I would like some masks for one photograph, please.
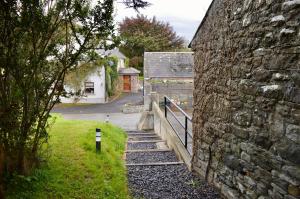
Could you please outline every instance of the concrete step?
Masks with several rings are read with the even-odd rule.
[[[142,142],[144,143],[127,143],[127,150],[143,150],[154,149],[158,149],[158,147],[156,143]]]
[[[158,140],[161,138],[158,136],[129,136],[128,139],[128,141],[136,141],[151,140]]]
[[[154,133],[131,133],[126,135],[128,135],[128,137],[137,137],[152,136],[158,136]]]
[[[173,151],[163,151],[149,152],[145,151],[143,152],[127,153],[126,156],[126,160],[127,164],[140,164],[157,163],[174,162],[178,162],[178,159]]]
[[[150,140],[136,141],[129,141],[126,143],[154,143],[163,142],[167,142],[164,140],[159,140],[161,139],[157,140]]]
[[[130,135],[131,134],[155,134],[153,130],[148,130],[150,131],[127,131],[126,133]]]
[[[126,164],[126,166],[157,166],[172,165],[180,165],[185,163],[183,162],[163,162],[165,163],[158,162],[154,162],[152,163],[144,163],[130,164]]]
[[[138,152],[136,153],[141,152],[162,152],[173,151],[170,149],[141,149],[139,150],[128,150],[124,152],[127,153],[133,153]]]

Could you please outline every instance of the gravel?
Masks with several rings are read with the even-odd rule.
[[[128,143],[127,148],[129,150],[133,150],[148,149],[157,149],[157,147],[156,143]]]
[[[130,137],[129,136],[128,141],[138,141],[153,140],[160,140],[160,138],[158,136],[154,137],[141,137],[135,136],[137,137]]]
[[[131,194],[133,198],[158,199],[213,199],[220,198],[219,194],[204,181],[197,176],[190,172],[184,164],[178,165],[170,165],[148,166],[127,166],[128,183]],[[178,162],[178,160],[174,152],[174,151],[158,151],[154,152],[130,152],[126,154],[126,160],[128,164],[149,163]],[[151,149],[157,149],[156,143],[128,143],[127,148],[128,150]],[[145,136],[145,134],[132,135],[133,131],[128,133],[130,137],[129,140],[157,140],[161,138],[142,138],[139,136]],[[154,135],[156,134],[150,133],[146,135]]]
[[[132,134],[134,133],[129,133],[128,136],[134,137],[147,136],[156,136],[156,134],[150,133],[140,133]]]
[[[155,134],[154,131],[150,130],[148,131],[127,131],[127,134],[136,133],[144,133],[145,134],[146,133],[151,134]]]
[[[166,151],[164,152],[141,152],[127,153],[126,155],[126,159],[127,163],[145,163],[162,162],[176,162],[178,161],[176,156],[174,152],[172,151]]]
[[[187,167],[184,165],[166,165],[164,166],[131,166],[127,168],[128,172],[128,181],[131,193],[134,198],[141,198],[162,199],[160,198],[169,199],[213,199],[220,198],[219,194],[215,190],[202,180],[188,171]]]

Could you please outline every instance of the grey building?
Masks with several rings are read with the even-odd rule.
[[[180,105],[185,106],[190,106],[190,108],[192,104],[193,88],[193,68],[194,64],[193,59],[193,52],[144,52],[144,93],[145,109],[148,110],[148,102],[150,99],[150,92],[156,92],[160,95],[160,101],[165,95],[171,98],[175,101]]]

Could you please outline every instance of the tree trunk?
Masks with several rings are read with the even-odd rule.
[[[24,156],[24,147],[20,147],[19,151],[18,152],[18,156],[17,165],[16,165],[18,170],[20,174],[24,175],[25,174],[24,161],[25,157]]]
[[[1,145],[0,148],[0,199],[4,198],[4,184],[3,180],[4,176],[4,151]]]

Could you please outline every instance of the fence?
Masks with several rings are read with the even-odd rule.
[[[166,95],[164,98],[164,115],[166,119],[176,133],[182,143],[187,150],[190,155],[192,155],[192,144],[193,140],[192,131],[192,118],[185,112],[176,104],[169,98]]]

